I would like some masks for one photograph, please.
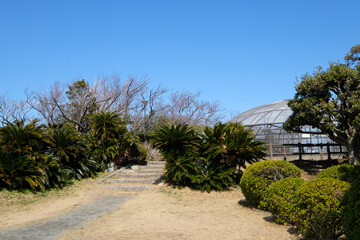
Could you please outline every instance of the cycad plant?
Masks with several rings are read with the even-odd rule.
[[[0,128],[0,181],[5,187],[14,188],[27,188],[45,190],[47,180],[46,177],[45,170],[39,166],[39,162],[42,158],[45,147],[43,128],[38,125],[36,119],[28,124],[23,121],[16,121]]]
[[[17,154],[13,154],[7,153],[0,151],[0,187],[4,187],[12,189],[26,188],[30,188],[34,190],[38,189],[43,190],[45,189],[46,180],[42,169],[38,167],[35,161],[26,156],[22,156]]]
[[[256,141],[254,136],[252,130],[238,123],[223,123],[219,122],[212,128],[206,127],[202,136],[203,148],[203,152],[206,159],[214,159],[220,162],[226,163],[228,165],[234,167],[241,167],[245,168],[245,163],[253,163],[261,159],[265,156],[265,151],[264,142]]]
[[[185,124],[176,124],[174,125],[161,127],[153,136],[153,142],[154,146],[160,149],[163,154],[165,158],[176,158],[179,156],[183,156],[189,154],[187,153],[192,153],[196,152],[199,146],[199,138],[192,128]]]
[[[235,168],[230,167],[224,163],[218,162],[213,159],[208,161],[204,160],[198,162],[197,169],[198,170],[197,174],[192,176],[192,182],[194,187],[200,189],[201,191],[205,191],[210,192],[211,190],[215,190],[222,191],[227,189],[231,186],[233,181],[232,176]]]
[[[134,148],[137,149],[137,143],[139,142],[139,138],[130,132],[128,131],[125,120],[124,122],[118,113],[112,112],[101,112],[95,114],[90,117],[90,125],[91,129],[88,138],[93,158],[101,165],[101,169],[104,170],[109,163],[114,163],[115,165],[119,165],[124,164],[124,162],[131,158]]]
[[[25,155],[35,160],[44,149],[45,145],[44,138],[44,132],[43,127],[38,125],[36,119],[27,124],[23,121],[17,121],[10,123],[6,126],[0,128],[0,146],[3,151],[14,154]]]
[[[46,141],[49,146],[48,153],[53,156],[57,159],[62,169],[66,174],[68,178],[73,178],[80,179],[86,177],[94,177],[96,173],[97,166],[96,162],[88,157],[88,152],[87,147],[85,143],[83,135],[75,129],[67,125],[60,125],[56,126],[51,126],[47,131],[47,136]]]
[[[170,184],[176,186],[181,187],[186,186],[190,186],[193,179],[194,178],[196,177],[197,173],[197,166],[196,168],[197,157],[190,154],[186,155],[185,155],[174,157],[170,156],[167,160],[165,168],[166,169],[165,174],[166,181]]]

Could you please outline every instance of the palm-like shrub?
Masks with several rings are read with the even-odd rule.
[[[15,188],[27,188],[44,190],[47,185],[47,178],[46,171],[39,166],[39,162],[41,162],[45,148],[44,136],[44,132],[42,127],[38,125],[36,119],[28,124],[23,121],[16,121],[0,128],[0,169],[1,181],[6,187]]]
[[[212,128],[206,127],[202,136],[204,153],[207,159],[215,159],[218,161],[223,162],[233,167],[239,166],[245,168],[245,163],[252,163],[256,162],[265,156],[263,142],[256,141],[251,129],[241,125],[240,123],[226,123],[224,124],[219,122]]]
[[[175,158],[171,157],[167,158],[167,160],[165,168],[165,176],[167,183],[179,187],[187,186],[191,186],[191,181],[196,174],[197,173],[196,162],[197,160],[195,156],[191,155],[185,155],[183,156],[179,156]]]
[[[46,181],[41,169],[37,165],[33,160],[26,156],[17,155],[8,153],[1,151],[0,154],[0,186],[7,187],[11,189],[26,188],[30,188],[34,190],[39,189],[43,190],[45,187],[45,183]]]
[[[91,129],[88,138],[89,143],[93,158],[101,165],[101,169],[105,169],[109,163],[113,163],[118,166],[123,164],[140,158],[141,154],[138,148],[139,138],[127,130],[126,122],[122,120],[119,114],[112,112],[102,112],[94,114],[90,118],[90,125]]]
[[[42,127],[37,124],[37,120],[35,120],[26,125],[23,121],[16,121],[13,123],[9,123],[7,126],[0,128],[0,145],[2,150],[6,152],[14,154],[25,155],[35,160],[44,149],[45,144],[44,139],[44,132]]]
[[[97,165],[95,161],[88,158],[88,153],[86,144],[85,144],[83,136],[76,130],[66,125],[60,125],[58,126],[54,126],[48,129],[46,142],[48,143],[49,147],[48,153],[57,158],[60,165],[62,169],[66,174],[68,178],[73,178],[80,179],[86,177],[91,177],[95,176]]]
[[[234,168],[230,167],[225,163],[217,162],[214,159],[209,161],[203,160],[198,162],[198,169],[197,174],[192,177],[192,181],[195,188],[199,188],[201,191],[205,191],[209,192],[212,190],[217,190],[222,191],[227,189],[231,186],[233,181],[232,179],[232,175],[234,171]]]
[[[159,148],[162,153],[163,153],[164,157],[168,158],[170,157],[175,158],[178,156],[183,156],[189,153],[194,153],[199,145],[199,139],[192,128],[185,124],[176,124],[174,125],[161,127],[153,136],[153,143],[155,147]]]

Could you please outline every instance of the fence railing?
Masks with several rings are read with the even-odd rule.
[[[341,145],[333,143],[319,144],[305,144],[299,143],[297,144],[269,144],[265,145],[268,149],[268,155],[270,159],[274,159],[274,156],[282,156],[284,160],[287,160],[288,156],[298,156],[298,160],[302,160],[304,155],[313,155],[315,154],[320,155],[320,160],[324,160],[326,154],[327,160],[331,160],[331,154],[337,154],[337,155],[346,153],[346,148]]]

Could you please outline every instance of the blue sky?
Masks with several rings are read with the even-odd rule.
[[[360,1],[234,1],[226,0],[220,1],[131,0],[125,1],[95,0],[11,1],[0,0],[0,95],[6,94],[12,98],[23,98],[25,89],[48,89],[54,81],[69,82],[76,78],[83,78],[91,82],[96,76],[118,74],[125,79],[129,75],[148,76],[154,85],[162,83],[169,90],[180,90],[201,91],[203,99],[211,101],[217,100],[233,115],[260,105],[294,97],[296,78],[307,72],[312,72],[317,65],[327,66],[329,61],[341,60],[351,47],[360,43],[360,31],[358,13]]]

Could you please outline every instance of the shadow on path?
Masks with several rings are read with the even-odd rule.
[[[82,206],[81,206],[74,211],[62,216],[40,223],[32,225],[31,226],[4,231],[0,231],[0,239],[8,239],[15,240],[19,239],[24,240],[35,240],[39,239],[44,240],[53,240],[58,239],[56,236],[65,231],[76,228],[82,225],[88,221],[92,220],[106,213],[116,209],[120,205],[134,196],[124,195],[122,196],[114,196],[97,199],[94,203]]]

